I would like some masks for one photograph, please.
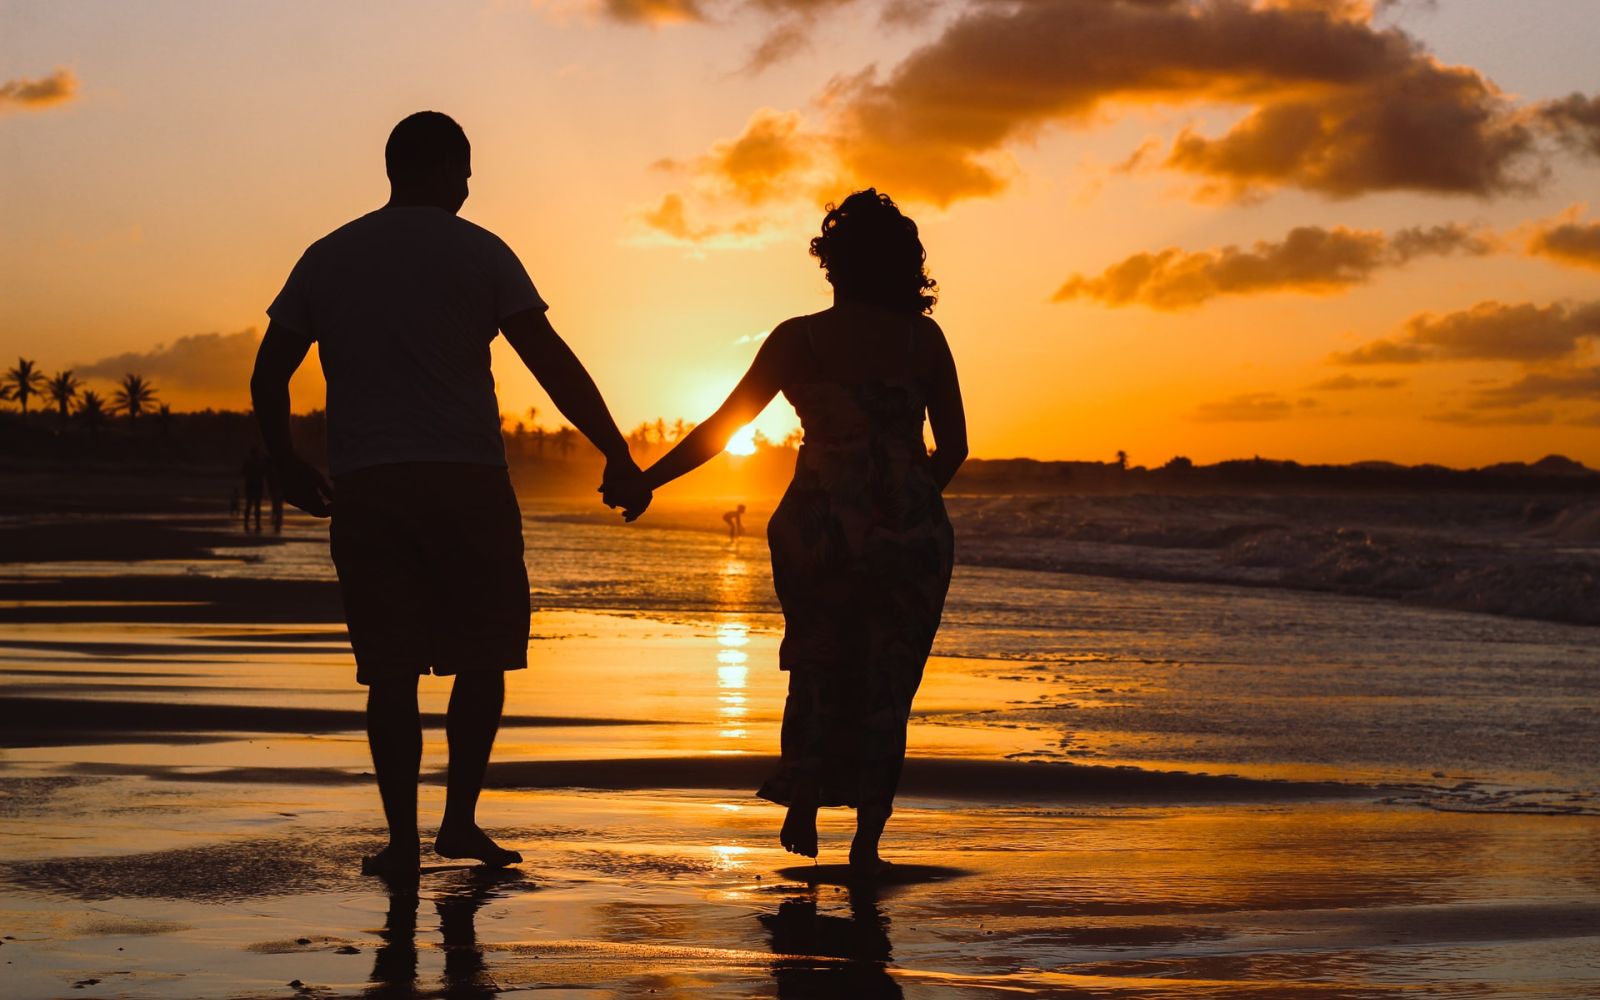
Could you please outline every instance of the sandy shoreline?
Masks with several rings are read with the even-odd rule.
[[[528,856],[524,866],[496,874],[431,858],[415,895],[358,875],[357,860],[383,837],[361,730],[361,705],[332,580],[253,577],[231,534],[220,551],[203,522],[168,531],[170,564],[43,562],[0,575],[0,955],[7,997],[491,997],[981,997],[1589,997],[1600,995],[1600,865],[1593,816],[1545,795],[1523,814],[1524,796],[1449,775],[1424,788],[1289,762],[1224,768],[1142,758],[1137,768],[1072,752],[1112,738],[1121,746],[1179,747],[1172,734],[1083,730],[1091,708],[1113,726],[1170,725],[1153,680],[1100,680],[1090,659],[1062,676],[1053,662],[936,656],[919,698],[904,786],[887,848],[902,870],[876,889],[850,885],[840,865],[850,832],[845,811],[824,812],[822,865],[799,864],[774,843],[781,811],[750,793],[773,765],[784,676],[771,668],[780,623],[749,599],[743,556],[718,555],[732,612],[542,611],[534,615],[533,669],[510,674],[508,712],[485,794],[484,822]],[[425,678],[424,826],[440,809],[444,683]]]

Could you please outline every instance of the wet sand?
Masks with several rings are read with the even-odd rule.
[[[1407,801],[1407,788],[1280,767],[1244,775],[1197,767],[1073,763],[1039,756],[1059,732],[984,714],[1036,697],[1037,678],[959,655],[935,657],[919,699],[904,790],[885,847],[901,868],[877,887],[852,885],[841,867],[850,832],[845,811],[824,811],[820,866],[784,854],[774,839],[782,811],[749,793],[773,763],[784,676],[772,668],[780,621],[757,611],[682,615],[547,609],[534,614],[533,669],[510,674],[507,714],[481,812],[487,827],[527,856],[519,868],[495,873],[432,858],[416,892],[390,891],[356,867],[383,835],[360,726],[361,696],[327,581],[223,580],[157,572],[110,577],[78,562],[55,573],[27,568],[0,581],[0,992],[9,997],[573,996],[792,997],[1600,997],[1600,829],[1595,816],[1440,811]],[[423,825],[442,808],[443,734],[430,725],[424,757]],[[424,711],[440,713],[448,684],[424,680]]]

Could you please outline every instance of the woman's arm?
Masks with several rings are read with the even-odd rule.
[[[653,491],[702,465],[724,449],[734,433],[761,413],[783,385],[788,338],[785,324],[781,324],[764,341],[749,369],[718,410],[707,419],[697,425],[663,457],[644,472],[644,484]]]
[[[934,480],[942,492],[948,486],[968,454],[966,422],[962,397],[954,359],[942,330],[930,319],[926,322],[931,331],[931,345],[928,393],[928,416],[935,447],[932,458]]]

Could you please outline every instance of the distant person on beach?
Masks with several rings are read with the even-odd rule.
[[[711,459],[781,391],[795,408],[805,431],[793,480],[768,525],[774,582],[786,621],[779,666],[791,674],[781,733],[782,766],[758,794],[789,808],[779,839],[792,853],[816,857],[818,806],[854,806],[858,824],[849,859],[859,875],[880,872],[879,840],[890,816],[903,763],[910,710],[940,619],[952,568],[953,536],[941,496],[967,454],[965,419],[955,364],[941,328],[927,315],[935,301],[917,228],[888,197],[868,188],[831,206],[811,247],[835,291],[831,309],[782,322],[763,343],[753,363],[724,404],[645,473],[644,484],[655,490]],[[937,448],[930,456],[922,440],[925,413]],[[623,505],[637,485],[624,480],[614,500]]]
[[[490,342],[502,332],[562,413],[605,455],[608,495],[633,519],[650,502],[637,467],[591,376],[547,320],[547,307],[515,254],[494,234],[456,215],[469,194],[470,146],[461,126],[444,114],[424,110],[396,124],[384,149],[390,200],[309,246],[271,306],[251,385],[255,410],[286,501],[315,516],[332,516],[331,541],[360,683],[368,686],[367,723],[374,768],[389,828],[389,845],[363,862],[363,871],[395,879],[414,879],[419,869],[417,790],[422,744],[417,695],[420,674],[455,675],[446,719],[449,757],[445,811],[433,846],[438,855],[505,866],[522,860],[518,853],[499,846],[477,825],[476,807],[504,705],[505,671],[526,667],[530,598],[518,503],[508,476],[490,362]],[[289,379],[316,342],[327,386],[327,431],[332,483],[293,451],[289,431]]]
[[[735,541],[745,534],[742,517],[746,510],[745,504],[739,504],[736,509],[724,513],[722,517],[728,528],[730,541]]]
[[[243,523],[246,531],[250,532],[252,512],[254,516],[254,531],[259,533],[261,529],[261,509],[264,484],[267,473],[267,464],[259,449],[252,446],[240,470],[244,489]]]
[[[270,521],[272,530],[275,535],[282,533],[284,518],[284,497],[280,479],[275,469],[269,462],[266,471],[266,489],[270,512]]]

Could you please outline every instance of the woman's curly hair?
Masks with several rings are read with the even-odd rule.
[[[817,258],[834,290],[845,297],[870,302],[897,311],[919,314],[931,312],[936,300],[936,282],[928,276],[925,267],[926,254],[913,220],[903,214],[888,195],[869,188],[853,193],[836,206],[828,203],[820,235],[810,240],[810,254]]]

